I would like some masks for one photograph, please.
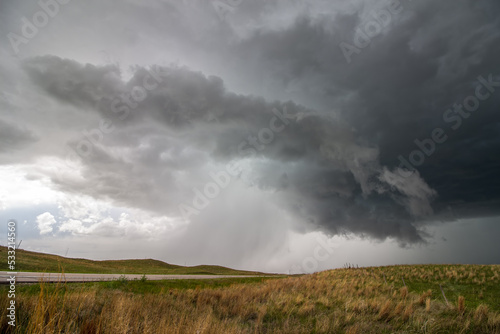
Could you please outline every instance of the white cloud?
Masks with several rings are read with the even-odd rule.
[[[77,234],[81,234],[85,233],[85,228],[80,220],[70,219],[62,223],[59,229],[60,232],[70,232],[74,235]]]
[[[40,174],[30,174],[37,166],[23,165],[14,165],[0,166],[0,210],[9,209],[15,207],[30,206],[45,203],[50,203],[56,201],[60,193],[51,188],[49,185],[48,177]]]
[[[143,210],[120,207],[116,207],[105,201],[97,200],[87,196],[67,195],[58,202],[59,213],[63,222],[57,231],[62,232],[68,232],[74,235],[89,235],[107,237],[126,237],[142,239],[157,239],[164,235],[166,231],[171,231],[185,224],[166,216],[155,215]]]
[[[36,221],[39,230],[41,235],[51,233],[53,230],[53,226],[57,223],[54,216],[50,213],[46,212],[42,214],[37,216]]]

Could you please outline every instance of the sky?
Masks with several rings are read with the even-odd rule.
[[[23,249],[93,259],[153,258],[180,265],[215,264],[241,269],[288,273],[304,273],[340,267],[347,263],[363,266],[423,263],[500,263],[500,113],[500,3],[495,0],[391,1],[289,0],[119,0],[45,0],[25,2],[5,0],[0,3],[0,231],[6,245],[8,220],[17,220],[17,239]]]

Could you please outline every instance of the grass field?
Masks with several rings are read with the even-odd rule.
[[[500,333],[500,266],[444,265],[416,265],[334,270],[308,275],[279,278],[234,278],[221,280],[155,281],[128,281],[123,279],[111,282],[60,285],[52,284],[18,286],[16,298],[18,324],[14,330],[6,324],[7,286],[2,287],[0,302],[2,321],[0,333],[223,333]]]
[[[148,259],[120,260],[116,260],[96,261],[85,259],[68,258],[56,255],[33,252],[19,249],[16,252],[16,270],[22,272],[46,272],[59,273],[63,271],[66,273],[88,273],[111,274],[207,274],[230,275],[261,275],[262,273],[249,271],[237,270],[220,266],[207,265],[203,265],[188,267],[169,264],[158,260]],[[6,259],[7,248],[0,245],[0,256]]]

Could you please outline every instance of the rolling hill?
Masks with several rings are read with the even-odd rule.
[[[237,270],[221,266],[213,265],[183,266],[166,263],[158,260],[150,259],[107,260],[100,261],[78,258],[69,258],[51,254],[41,253],[18,249],[16,252],[16,271],[23,272],[48,272],[57,273],[61,272],[72,273],[91,273],[114,274],[203,274],[226,275],[261,275],[264,273],[249,271]],[[7,247],[0,245],[0,256],[6,259],[7,255]],[[3,270],[7,270],[7,261],[4,261],[5,265]]]

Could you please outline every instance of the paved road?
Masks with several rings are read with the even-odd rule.
[[[21,272],[15,274],[17,283],[36,283],[42,280],[45,282],[80,282],[103,281],[107,281],[119,279],[122,275],[120,274],[89,274],[67,273],[63,275],[56,273]],[[265,277],[263,276],[239,275],[146,275],[148,280],[188,279],[207,279],[249,277]],[[0,271],[0,284],[8,284],[8,281],[13,274],[12,272]],[[129,280],[137,280],[141,279],[142,275],[138,275],[126,274],[125,277]]]

